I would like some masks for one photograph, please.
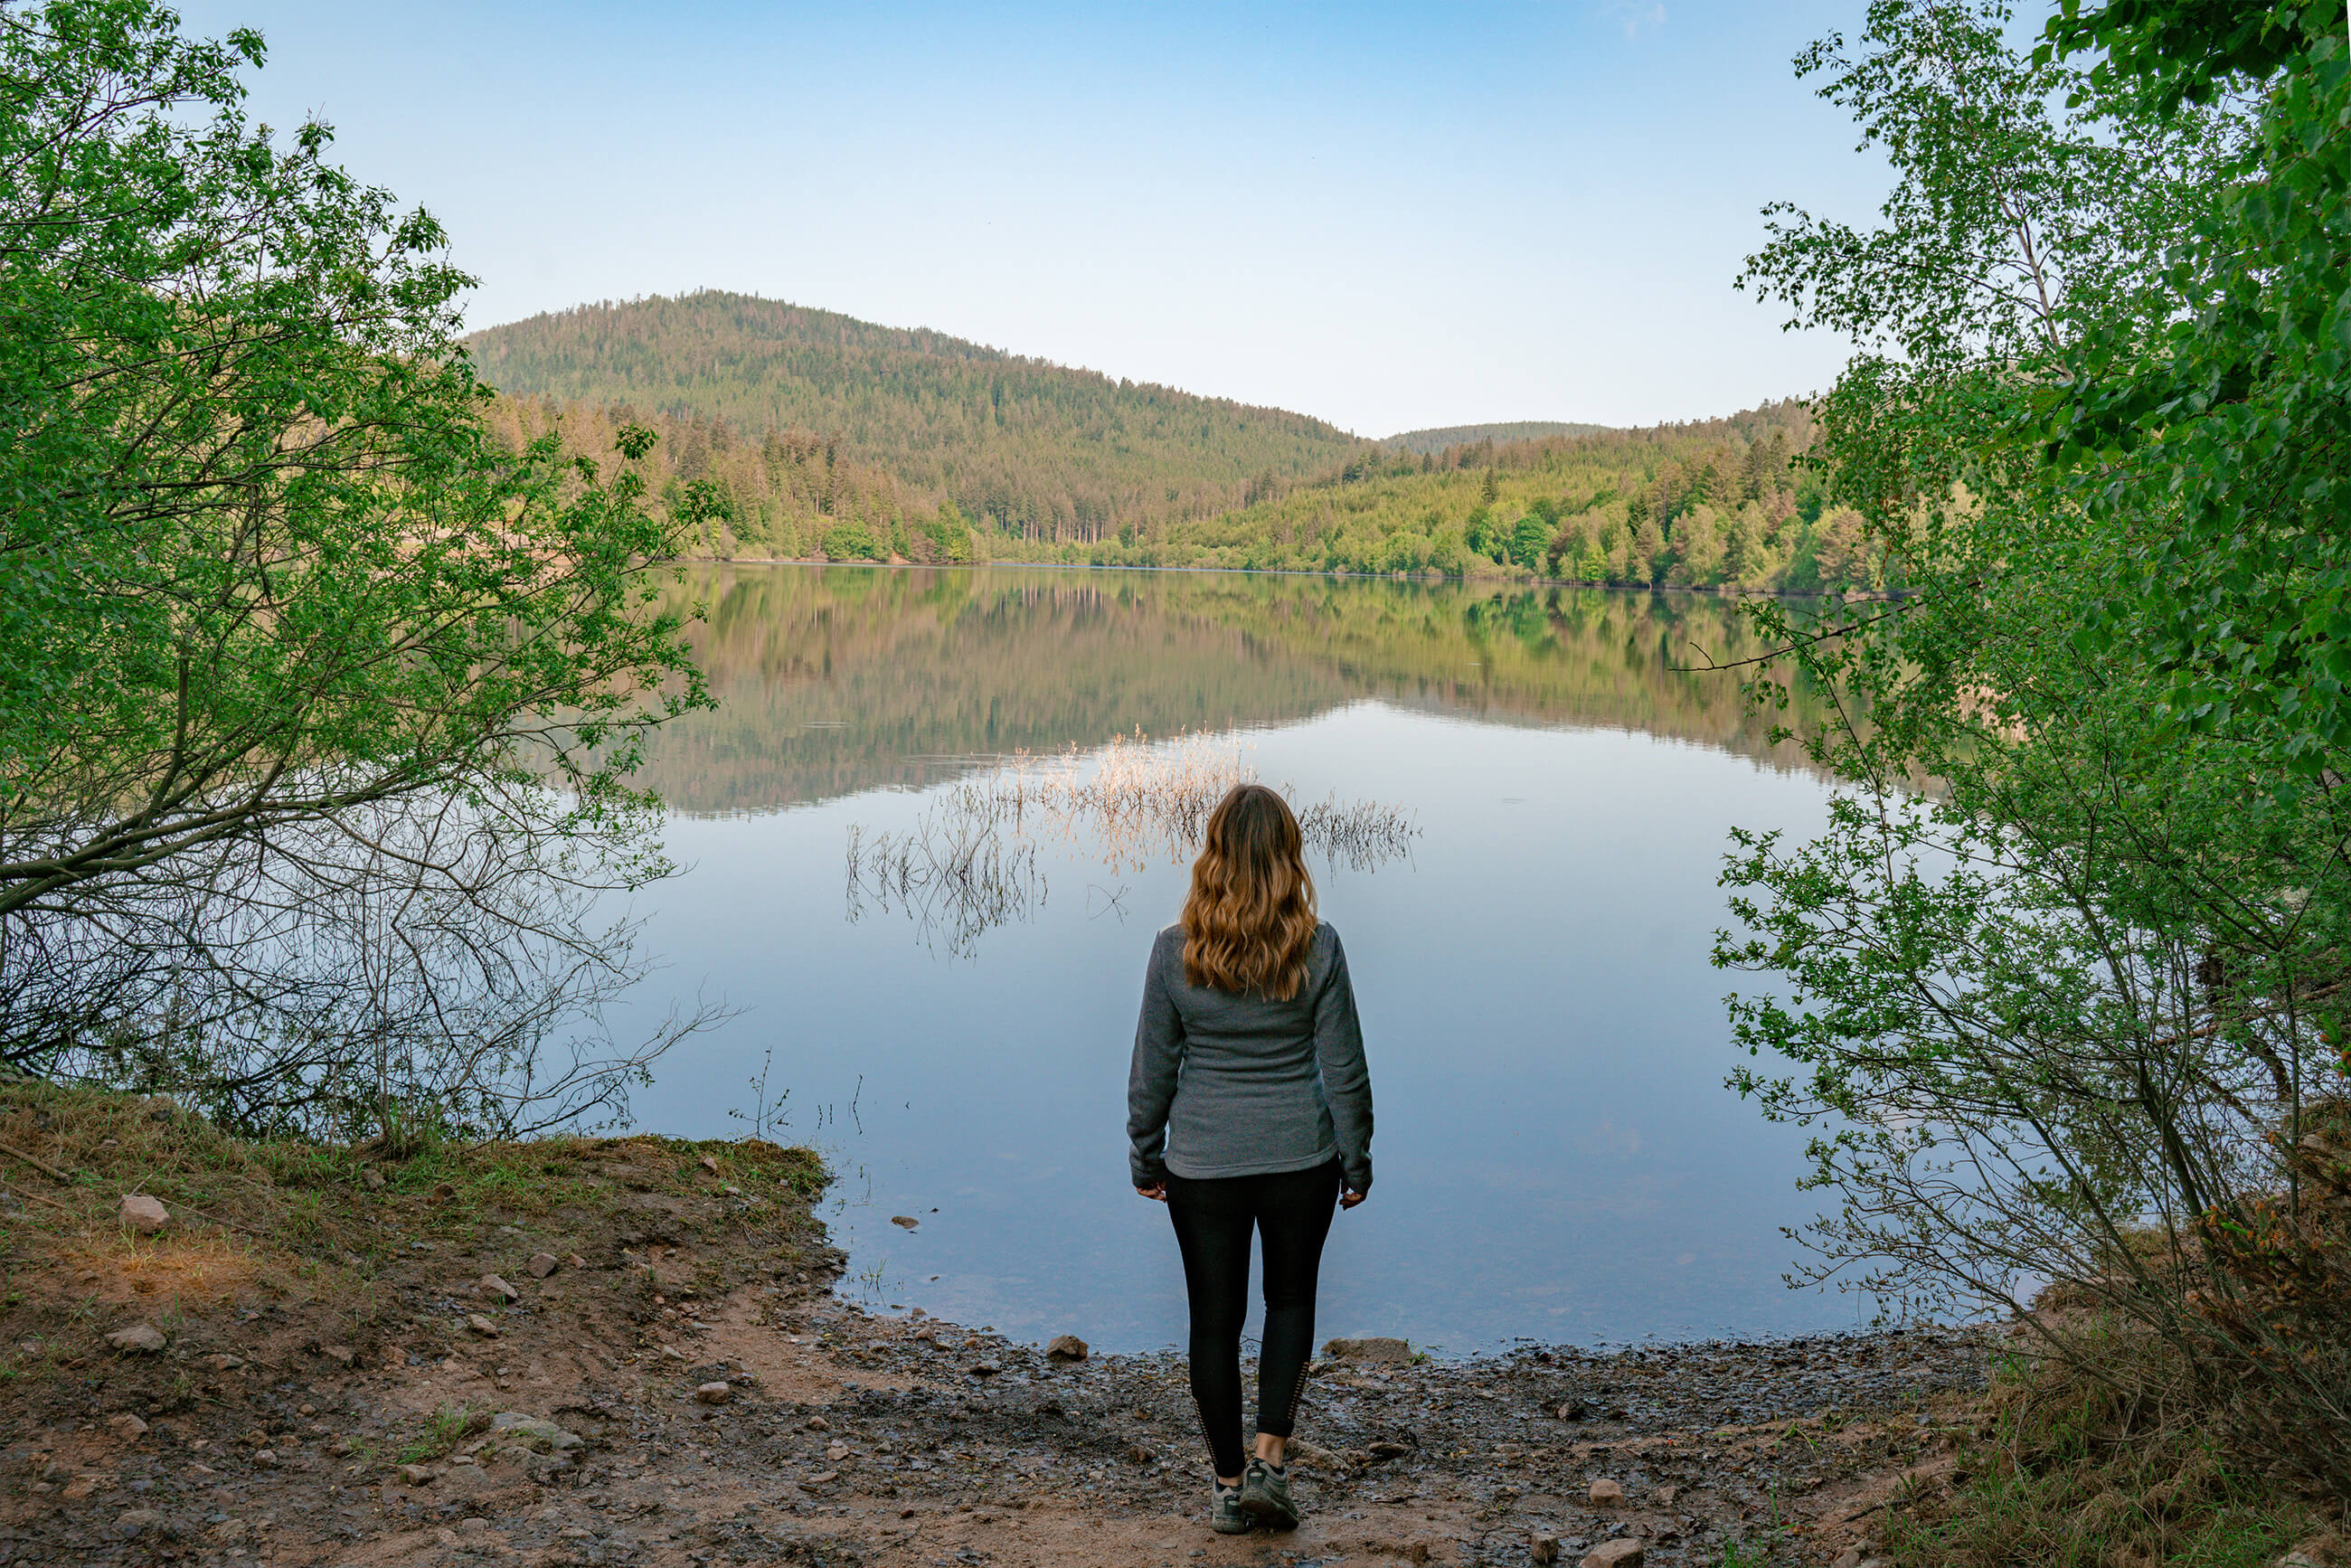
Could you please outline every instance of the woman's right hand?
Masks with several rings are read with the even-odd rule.
[[[1341,1210],[1351,1209],[1364,1201],[1368,1193],[1357,1191],[1343,1191],[1340,1199]]]
[[[1148,1186],[1136,1187],[1137,1196],[1155,1201],[1166,1202],[1166,1191],[1164,1182],[1154,1182]]]

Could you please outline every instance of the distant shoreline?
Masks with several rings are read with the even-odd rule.
[[[1619,593],[1682,594],[1721,598],[1837,601],[1844,602],[1892,602],[1912,596],[1902,592],[1768,591],[1711,585],[1646,585],[1544,578],[1514,579],[1447,576],[1424,573],[1379,573],[1239,567],[1183,567],[1005,560],[946,563],[904,561],[835,560],[804,558],[680,556],[672,563],[721,566],[789,566],[889,570],[972,571],[1017,568],[1021,570],[1332,579],[1426,585],[1484,584],[1533,588],[1577,588]]]

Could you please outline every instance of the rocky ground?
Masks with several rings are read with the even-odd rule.
[[[919,1315],[870,1315],[831,1293],[841,1262],[812,1222],[797,1151],[638,1139],[567,1145],[569,1164],[530,1189],[496,1164],[425,1186],[415,1170],[361,1163],[333,1194],[357,1221],[306,1251],[195,1212],[199,1187],[147,1172],[167,1218],[92,1217],[116,1193],[62,1150],[44,1164],[78,1188],[61,1199],[10,1177],[6,1380],[0,1383],[0,1563],[407,1563],[1211,1564],[1577,1563],[1863,1563],[1887,1511],[1950,1479],[1952,1446],[1973,1427],[1989,1348],[1982,1334],[1917,1333],[1594,1353],[1540,1347],[1474,1361],[1384,1360],[1393,1343],[1321,1359],[1301,1410],[1293,1469],[1309,1521],[1296,1533],[1217,1537],[1205,1525],[1204,1459],[1178,1356],[1065,1356]],[[23,1153],[26,1130],[0,1114],[0,1145]]]

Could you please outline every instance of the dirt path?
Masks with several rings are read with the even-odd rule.
[[[375,1226],[368,1253],[342,1252],[343,1279],[308,1254],[193,1223],[151,1237],[55,1220],[19,1201],[10,1218],[9,1378],[0,1385],[0,1563],[573,1564],[1134,1565],[1611,1563],[1621,1568],[1747,1561],[1861,1562],[1884,1508],[1946,1479],[1951,1438],[1969,1427],[1987,1353],[1982,1336],[1908,1333],[1596,1354],[1553,1348],[1464,1363],[1320,1359],[1301,1411],[1293,1470],[1309,1521],[1294,1534],[1217,1538],[1207,1529],[1200,1443],[1179,1357],[1062,1359],[932,1318],[871,1316],[831,1294],[841,1263],[785,1178],[733,1145],[572,1145],[604,1202],[475,1203],[464,1180],[438,1182],[419,1206],[353,1183]],[[157,1329],[161,1349],[118,1348],[104,1336],[137,1321]]]

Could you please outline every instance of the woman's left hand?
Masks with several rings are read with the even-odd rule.
[[[1154,1182],[1148,1186],[1135,1187],[1138,1196],[1155,1201],[1166,1202],[1166,1191],[1164,1182]]]

